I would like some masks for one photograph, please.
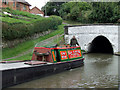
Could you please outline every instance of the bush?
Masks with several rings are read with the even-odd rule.
[[[19,23],[7,23],[3,22],[2,25],[2,29],[3,33],[2,31],[2,36],[4,40],[11,40],[23,38],[30,36],[31,36],[36,33],[38,33],[49,30],[50,29],[54,30],[57,29],[58,25],[62,24],[62,19],[60,17],[56,16],[52,16],[48,18],[43,18],[39,19],[35,22],[31,24]]]

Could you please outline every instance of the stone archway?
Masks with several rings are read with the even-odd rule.
[[[114,50],[113,52],[113,48],[109,40],[104,36],[100,35],[101,36],[97,36],[96,39],[95,37],[89,46],[88,47],[88,52],[91,53],[109,53],[113,54]]]

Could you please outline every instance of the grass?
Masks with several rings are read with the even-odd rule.
[[[73,25],[78,25],[82,24],[82,23],[74,21],[68,20],[67,21],[65,20],[62,22]]]
[[[29,21],[18,19],[7,17],[0,17],[1,18],[3,22],[14,23],[24,23],[28,24],[32,22]]]
[[[82,23],[77,21],[72,21],[72,20],[63,20],[63,22],[71,25],[83,25],[83,24],[90,24],[90,23]],[[98,24],[98,23],[94,23],[94,24]],[[91,24],[93,24],[91,23]]]
[[[22,23],[29,24],[39,20],[43,18],[37,19],[29,19],[24,17],[17,19],[17,16],[16,18],[6,17],[0,17],[0,20],[1,18],[3,22],[12,23]]]
[[[49,38],[58,34],[60,34],[64,33],[63,25],[64,27],[63,23],[62,25],[59,25],[57,30],[56,30],[49,34],[44,36],[45,37],[42,36],[37,39],[33,40],[29,40],[25,42],[19,44],[13,48],[6,48],[2,50],[2,59],[4,59],[16,56],[30,49],[34,48],[35,44],[39,42]]]
[[[31,60],[32,56],[32,53],[27,53],[29,54],[23,55],[23,56],[12,59],[6,60],[7,61],[11,61],[16,60],[14,61],[18,60],[22,60],[20,61],[25,60]]]
[[[36,19],[41,17],[39,15],[35,15],[28,12],[21,11],[17,10],[13,10],[9,8],[5,8],[1,10],[3,11],[1,12],[5,11],[4,12],[12,13],[10,14],[16,15],[23,16]]]
[[[1,15],[0,20],[1,18],[3,22],[12,23],[26,23],[27,24],[35,22],[35,21],[43,18],[44,17],[42,17],[38,15],[34,15],[30,13],[22,11],[14,10],[7,8],[3,9],[2,8],[2,12],[7,12],[13,15],[11,16],[5,14],[1,13],[0,12],[0,17]]]
[[[31,52],[27,54],[13,59],[5,60],[7,61],[20,60],[31,60],[32,56],[32,52]],[[64,38],[63,37],[62,35],[61,37],[55,39],[55,41],[54,39],[52,43],[56,43],[60,44],[59,41],[60,41]],[[46,45],[43,47],[50,46],[50,43],[49,45]]]

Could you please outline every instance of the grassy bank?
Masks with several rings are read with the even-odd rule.
[[[62,24],[62,18],[58,16],[51,16],[47,18],[39,16],[40,15],[34,15],[30,13],[16,10],[13,10],[8,8],[4,8],[4,10],[3,8],[1,13],[0,11],[0,19],[2,22],[2,37],[4,41],[10,41],[18,39],[22,39],[24,38],[33,36],[34,34],[44,32],[50,30],[55,30],[59,27],[58,26]],[[11,47],[13,46],[8,46]]]
[[[20,60],[31,60],[33,52],[31,52],[27,54],[13,59],[9,59],[5,61],[7,61]],[[63,36],[60,37],[55,39],[54,39],[52,43],[56,43],[55,44],[57,43],[60,44],[59,41],[63,40]],[[45,45],[44,47],[48,46],[52,46],[50,44],[49,45]]]
[[[64,33],[64,28],[63,30],[64,25],[60,25],[57,30],[56,30],[49,34],[44,36],[45,37],[42,36],[37,39],[33,40],[29,40],[22,43],[21,43],[13,48],[6,48],[2,50],[2,59],[4,59],[8,58],[13,57],[22,53],[30,49],[34,48],[35,44],[39,42],[49,38],[58,34],[60,34]]]
[[[69,20],[65,21],[67,20],[63,20],[63,22],[68,24],[75,25],[81,25],[82,23],[74,21]]]
[[[22,11],[14,10],[13,10],[9,8],[3,8],[1,13],[0,11],[0,17],[1,15],[0,19],[1,17],[3,22],[12,23],[24,23],[28,24],[29,23],[33,23],[33,21],[35,21],[42,18],[42,17],[38,15],[34,15],[30,13]],[[8,13],[12,15],[10,15],[4,14],[3,12],[7,12]]]
[[[32,52],[31,52],[27,54],[13,59],[4,60],[7,61],[16,61],[19,60],[17,61],[21,60],[19,61],[26,60],[31,60],[32,56]]]
[[[63,22],[71,25],[77,25],[90,24],[100,24],[98,23],[83,23],[75,21],[69,20],[63,20]]]

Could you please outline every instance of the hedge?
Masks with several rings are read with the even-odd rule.
[[[58,25],[62,24],[62,19],[60,17],[56,16],[51,16],[48,18],[43,18],[39,19],[33,23],[29,24],[21,23],[9,23],[3,22],[2,25],[2,36],[3,40],[10,40],[19,39],[34,35],[36,33],[38,33],[49,30],[56,30],[58,26]]]

